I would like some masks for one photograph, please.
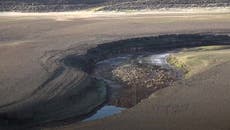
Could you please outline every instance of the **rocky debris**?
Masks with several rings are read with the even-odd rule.
[[[230,4],[230,2],[225,0],[135,0],[131,0],[128,2],[122,2],[103,7],[102,9],[105,10],[134,10],[151,9],[160,9],[177,8],[184,8],[201,7],[228,7]]]
[[[129,108],[135,105],[141,101],[142,100],[148,97],[154,92],[159,89],[170,86],[171,83],[176,80],[175,75],[176,73],[172,70],[170,70],[164,69],[158,66],[149,65],[143,64],[139,64],[136,63],[132,64],[125,64],[118,67],[113,70],[112,72],[115,77],[122,85],[124,89],[121,90],[118,96],[110,101],[110,104],[115,105],[120,107],[124,107]]]
[[[134,87],[136,86],[150,88],[160,88],[166,84],[167,82],[167,84],[171,83],[174,79],[170,73],[169,70],[163,69],[161,67],[155,66],[146,65],[136,64],[126,64],[121,66],[120,66],[113,70],[113,74],[121,81],[127,85],[127,87]]]

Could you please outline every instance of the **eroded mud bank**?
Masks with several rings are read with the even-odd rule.
[[[35,125],[43,123],[50,122],[57,120],[63,120],[74,117],[78,117],[84,115],[86,115],[105,102],[107,98],[108,94],[102,94],[106,92],[106,87],[101,87],[104,82],[97,79],[92,75],[94,71],[96,64],[101,61],[110,58],[123,54],[135,54],[145,52],[151,52],[155,53],[160,52],[164,52],[180,48],[213,45],[229,45],[230,41],[230,37],[226,35],[198,34],[188,34],[184,35],[165,35],[153,37],[147,37],[130,39],[101,44],[97,46],[87,45],[63,51],[49,52],[42,58],[44,67],[51,75],[49,79],[46,82],[42,83],[38,90],[29,96],[19,100],[18,102],[11,103],[0,107],[0,117],[4,126],[13,126],[12,123],[15,124]]]

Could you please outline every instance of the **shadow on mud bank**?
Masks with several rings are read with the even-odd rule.
[[[59,66],[53,73],[53,76],[41,85],[44,87],[38,89],[31,95],[14,103],[10,103],[6,106],[0,106],[0,128],[8,129],[23,128],[21,129],[28,128],[45,123],[68,120],[70,117],[76,119],[93,112],[106,101],[107,97],[105,87],[101,87],[100,85],[96,85],[99,81],[91,76],[94,70],[96,63],[102,60],[113,57],[120,54],[132,54],[142,52],[161,52],[183,48],[188,48],[200,46],[219,45],[230,45],[230,37],[226,35],[202,34],[175,34],[171,35],[165,35],[150,37],[135,38],[131,39],[116,41],[99,45],[96,47],[92,47],[89,43],[89,48],[86,53],[81,55],[74,53],[70,54],[66,52],[60,52],[64,56],[60,59],[55,59],[55,63]],[[76,83],[75,78],[78,76],[77,73],[82,73],[86,75],[86,79],[82,84]],[[63,87],[64,93],[58,93],[54,96],[47,98],[45,97],[48,95],[56,92],[61,87]],[[80,48],[71,48],[72,51],[76,51]],[[69,78],[72,80],[62,80],[62,78]],[[52,91],[45,91],[50,89],[52,87]]]

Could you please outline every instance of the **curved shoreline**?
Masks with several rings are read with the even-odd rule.
[[[79,68],[83,71],[88,73],[90,75],[92,72],[97,62],[117,55],[131,53],[137,53],[145,51],[155,52],[170,51],[175,49],[195,47],[199,46],[216,45],[229,45],[230,41],[230,37],[226,35],[198,34],[180,34],[176,35],[162,35],[154,37],[146,37],[130,39],[117,41],[109,43],[101,44],[100,44],[96,47],[91,48],[87,50],[87,53],[83,55],[79,55],[73,54],[67,56],[61,60],[66,66],[74,67],[75,68]]]
[[[151,51],[155,52],[159,51],[172,50],[177,48],[190,47],[202,46],[209,45],[229,45],[230,41],[230,37],[225,35],[216,35],[194,34],[186,35],[166,35],[154,37],[137,38],[112,42],[110,43],[101,44],[94,48],[89,49],[86,54],[80,55],[75,53],[74,49],[71,49],[72,55],[65,52],[56,52],[63,56],[55,57],[47,58],[45,65],[46,65],[48,71],[49,71],[55,75],[51,80],[47,80],[44,84],[45,86],[37,92],[36,91],[37,96],[44,96],[37,98],[36,95],[31,98],[32,100],[23,101],[22,104],[20,102],[20,108],[14,108],[16,104],[9,105],[7,108],[2,108],[0,109],[2,117],[6,116],[4,117],[7,119],[14,119],[22,116],[20,115],[24,113],[28,113],[28,117],[24,119],[32,119],[37,117],[32,113],[36,112],[36,109],[31,109],[37,107],[37,105],[46,105],[51,101],[58,104],[53,105],[64,106],[58,100],[63,99],[62,103],[67,101],[68,98],[64,97],[70,97],[74,94],[79,93],[79,89],[83,89],[91,82],[87,81],[87,82],[83,81],[81,86],[77,81],[76,83],[76,79],[81,73],[83,78],[79,80],[87,79],[94,67],[97,62],[102,60],[113,56],[117,54],[134,53],[145,51]],[[58,88],[57,83],[62,84],[63,81],[66,81],[64,86],[59,86],[65,89],[64,96],[62,91],[53,97],[47,103],[47,95],[43,95],[44,90],[52,88]],[[63,72],[56,75],[55,71],[63,67],[65,68]],[[75,115],[68,115],[68,117],[65,115],[57,118],[61,120],[68,118]],[[52,107],[41,113],[46,114],[53,111]],[[45,120],[56,119],[56,115],[54,116],[46,117]],[[66,80],[64,76],[68,75],[73,78],[70,80]],[[51,69],[56,68],[58,69],[50,70],[49,66],[58,66]],[[38,108],[37,110],[38,114],[41,114]],[[32,102],[37,100],[43,102]],[[69,83],[73,84],[70,87]],[[19,118],[18,118],[18,120],[24,120]],[[67,90],[66,86],[69,88]],[[42,101],[42,99],[46,101]]]

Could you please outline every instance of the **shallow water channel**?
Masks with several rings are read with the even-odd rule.
[[[96,67],[94,72],[94,76],[98,79],[102,79],[108,84],[109,88],[109,98],[107,103],[99,109],[96,112],[96,113],[85,119],[82,121],[90,121],[100,119],[120,113],[124,110],[131,107],[130,106],[130,105],[127,105],[129,103],[125,103],[126,99],[124,98],[120,101],[124,101],[124,103],[117,103],[115,99],[120,98],[121,95],[119,95],[121,91],[123,91],[122,85],[115,80],[113,78],[112,73],[111,73],[113,69],[121,65],[126,63],[135,62],[141,64],[146,64],[156,66],[160,66],[165,69],[169,69],[172,67],[168,64],[167,60],[169,53],[154,54],[150,53],[151,54],[147,53],[146,54],[130,55],[125,55],[119,56],[101,61],[96,64]],[[137,105],[138,102],[133,103]],[[134,106],[135,105],[131,105],[132,106]],[[125,96],[127,95],[122,95]]]

